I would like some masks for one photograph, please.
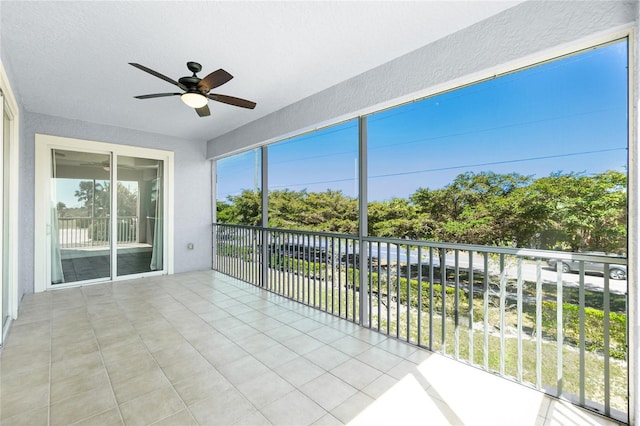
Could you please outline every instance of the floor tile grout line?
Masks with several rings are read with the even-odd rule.
[[[347,337],[347,335],[364,342],[374,347],[378,347],[393,355],[398,356],[398,354],[386,349],[386,348],[377,346],[389,339],[398,343],[408,346],[413,352],[423,348],[414,348],[410,346],[410,344],[399,338],[394,336],[364,327],[351,320],[336,315],[332,313],[323,311],[310,304],[300,302],[264,288],[240,281],[243,284],[257,288],[259,290],[265,291],[279,298],[297,303],[325,315],[333,317],[337,320],[347,321],[347,322],[356,326],[361,329],[366,330],[384,337],[380,342],[372,343],[353,334],[361,330],[355,330],[349,333],[343,332]],[[293,309],[287,309],[292,312],[293,312]]]
[[[147,351],[162,374],[162,375],[180,401],[183,407],[195,422],[198,423],[187,405],[175,388],[173,384],[166,374],[163,368],[159,364],[156,358],[140,334],[138,329],[132,323],[117,299],[116,302],[122,311],[123,315],[129,324],[135,331],[142,344],[143,344]],[[157,423],[178,413],[179,411],[171,414],[162,419],[158,419],[153,423]],[[177,300],[163,288],[163,291],[175,300]],[[162,312],[158,311],[159,314],[166,319],[165,315]],[[120,406],[116,398],[116,403],[120,412]],[[123,420],[123,424],[125,424],[124,419]],[[158,309],[154,306],[156,310]],[[136,397],[143,396],[140,395]]]
[[[329,374],[346,385],[354,389],[357,393],[362,392],[362,390],[345,381],[344,379],[332,372],[336,368],[352,360],[357,360],[357,358],[350,354],[343,352],[348,357],[346,360],[330,369],[328,369],[310,359],[304,356],[307,354],[298,354],[298,355],[320,368],[324,372],[319,377],[325,374]],[[330,327],[330,325],[318,322],[319,326],[311,330],[304,331],[296,328],[296,330],[309,337],[322,343],[322,347],[326,346],[338,350],[340,349],[334,347],[329,344],[318,339],[309,333],[324,327]],[[297,386],[294,383],[288,382],[298,391],[318,404],[308,393],[305,392],[300,388],[305,385]],[[333,415],[330,411],[319,405],[317,405],[325,411],[325,414]],[[282,306],[281,309],[285,309],[290,312],[294,312],[294,309]],[[342,333],[344,337],[350,336],[350,334],[337,330],[335,331]],[[381,376],[384,372],[377,370]],[[337,321],[345,319],[337,317]],[[312,379],[304,384],[306,384],[316,379]],[[287,381],[286,378],[280,376],[283,380]],[[312,309],[316,309],[312,306],[308,307]],[[308,352],[312,352],[320,348],[318,348]],[[322,313],[326,315],[323,311],[317,311]],[[283,296],[275,294],[281,298]],[[309,319],[308,317],[300,320]],[[310,320],[316,321],[314,318]]]
[[[244,297],[248,295],[255,297],[257,300],[262,299],[255,292],[251,292],[243,289],[243,295],[235,297],[236,300],[240,297]],[[199,315],[195,312],[190,309],[185,303],[177,299],[169,292],[165,291],[168,296],[172,297],[175,301],[179,303],[195,315]],[[287,312],[294,312],[298,314],[297,309],[293,309],[288,306],[284,306],[281,304],[277,304],[277,309]],[[231,314],[227,312],[227,313],[242,321],[246,325],[255,329],[254,327],[243,319],[241,315],[240,316]],[[296,330],[301,333],[315,339],[315,338],[308,333],[314,330],[308,331],[304,331],[297,329]],[[336,330],[344,335],[343,337],[349,336],[353,333],[344,332],[346,331]],[[83,296],[85,300],[85,311],[87,310],[88,302],[87,304],[86,293],[82,292]],[[315,329],[316,330],[321,327],[332,327],[328,324],[323,324]],[[355,356],[345,353],[350,359],[357,359]],[[317,366],[321,368],[326,372],[329,372],[331,375],[330,370],[326,370],[325,368],[320,365]],[[93,335],[95,340],[97,341],[97,337],[93,328],[92,329]],[[250,353],[250,352],[246,352],[259,362],[262,362]],[[282,323],[282,321],[277,319],[270,315],[269,317],[277,321]],[[188,338],[183,335],[184,338],[193,346]],[[275,372],[273,368],[272,368],[265,364],[266,367]],[[264,336],[264,332],[256,329],[258,333],[263,334]],[[148,347],[145,345],[149,353],[153,356]],[[323,341],[323,346],[330,346]],[[298,354],[298,356],[304,357],[304,354]],[[202,296],[197,293],[195,291],[194,293],[199,295],[201,298]],[[344,319],[340,318],[337,318],[338,321]],[[129,324],[135,329],[132,324],[131,324],[129,320]],[[365,341],[365,343],[369,344],[373,347],[374,346]],[[119,303],[118,306],[122,309],[121,305]],[[297,389],[297,385],[296,387],[293,383],[292,385]],[[313,363],[314,362],[306,358],[306,359]],[[333,347],[334,349],[339,350],[338,348]],[[162,314],[166,319],[166,315]],[[281,296],[275,295],[279,298]],[[104,365],[104,360],[102,357],[102,359]],[[261,288],[256,290],[262,290]],[[193,348],[197,351],[197,348]],[[233,285],[232,283],[228,285]],[[225,293],[229,293],[228,291]],[[281,315],[280,313],[277,315]],[[340,379],[340,377],[336,377]],[[285,380],[287,379],[282,378]],[[224,309],[225,308],[219,308]],[[236,292],[231,292],[234,293]],[[51,327],[51,322],[50,325]],[[214,328],[216,327],[211,327]],[[356,336],[351,336],[354,337]],[[349,360],[345,361],[346,362]]]
[[[331,369],[327,369],[311,359],[304,356],[307,354],[297,354],[310,362],[319,367],[326,373],[330,374],[338,379],[342,382],[352,387],[360,392],[362,390],[355,387],[331,371],[336,368],[352,360],[361,361],[357,359],[357,357],[341,350],[341,349],[321,341],[309,334],[312,330],[308,331],[304,331],[296,329],[299,332],[315,340],[319,341],[324,344],[320,347],[328,346],[341,352],[350,358],[335,366]],[[371,346],[372,349],[375,345],[358,338],[351,333],[346,333],[337,329],[337,331],[343,334],[342,338],[350,336],[361,341],[366,344]],[[386,372],[381,370],[375,366],[373,366],[363,362],[364,364],[369,366],[382,374],[386,374]],[[289,312],[293,312],[295,310],[282,306],[281,309],[285,309]],[[323,327],[332,327],[329,325],[321,324],[316,330]],[[288,298],[275,294],[278,297],[288,300]],[[294,384],[287,381],[288,383],[297,388]],[[317,311],[326,315],[327,313],[321,311]],[[342,318],[338,317],[338,320],[345,320]],[[318,348],[308,352],[312,352],[320,348]],[[315,309],[314,307],[310,306],[310,308]],[[266,290],[261,288],[258,290]],[[286,381],[283,377],[282,379]]]
[[[320,405],[312,398],[301,390],[300,387],[283,377],[273,368],[265,364],[254,356],[253,354],[249,353],[252,358],[264,365],[268,370],[282,379],[282,380],[291,385],[293,389],[280,397],[261,408],[255,407],[267,420],[269,420],[266,415],[262,414],[262,410],[271,404],[275,403],[285,398],[294,392],[298,392],[308,398],[321,409],[325,413],[320,418],[327,414],[331,413]],[[289,312],[293,311],[287,307],[279,305],[278,303],[277,308],[281,310],[285,310]],[[298,357],[305,359],[313,363],[312,361],[304,357],[304,354],[300,354],[294,351]],[[243,289],[245,293],[255,295],[256,299],[260,297],[258,294],[252,293]],[[269,317],[285,325],[289,325],[270,315]],[[328,371],[322,367],[318,365],[326,374]],[[304,335],[308,335],[307,333],[297,330]],[[249,324],[241,318],[238,319],[242,320],[248,326]],[[242,393],[242,391],[238,389],[234,383],[235,388]],[[266,335],[264,332],[260,331],[260,334]],[[230,286],[235,284],[229,283]],[[257,289],[261,291],[265,289]],[[281,297],[281,296],[276,294],[276,296]],[[283,344],[283,341],[278,343]]]
[[[285,395],[271,402],[273,403],[291,393],[292,392],[296,391],[300,392],[304,395],[309,398],[325,412],[326,415],[331,413],[325,409],[321,406],[314,400],[308,395],[301,390],[300,387],[283,377],[273,368],[268,365],[264,364],[261,360],[255,357],[251,352],[246,352],[251,358],[267,368],[269,372],[275,374],[279,377],[284,381],[293,387],[293,389]],[[238,388],[238,385],[231,380],[223,372],[219,371],[216,367],[212,365],[213,368],[229,381],[229,382],[254,408],[264,416],[262,413],[262,409],[256,406],[252,401],[248,399],[244,392]],[[240,316],[239,316],[227,312],[228,314],[239,320],[243,322],[243,324],[255,329],[248,323]],[[248,294],[256,298],[260,298],[259,294],[247,291],[243,289],[243,293]],[[289,312],[293,312],[293,310],[287,307],[283,306],[278,306],[278,309],[285,310]],[[300,330],[296,330],[302,334],[315,339],[313,336],[311,336],[306,332]],[[330,371],[321,366],[314,363],[316,365],[322,369],[326,373],[331,374]],[[304,358],[313,363],[312,361],[304,357],[304,354],[297,353],[298,356]],[[188,308],[183,302],[183,306],[191,312],[197,315],[199,315]],[[256,329],[259,334],[266,335],[261,331]],[[270,314],[269,317],[281,322],[283,322],[279,320],[274,318]],[[342,382],[349,386],[352,386],[345,382],[338,377]],[[183,336],[191,345],[193,347],[189,339]],[[195,346],[194,349],[202,355]],[[218,309],[226,310],[220,306]],[[323,346],[328,346],[323,341]],[[227,285],[233,286],[233,284],[229,284]],[[257,290],[263,290],[262,288]],[[216,328],[210,325],[214,329]],[[233,299],[238,299],[237,297]],[[282,296],[276,295],[280,297]],[[266,372],[263,374],[267,374]],[[354,388],[358,391],[358,389]]]
[[[121,412],[120,407],[113,388],[113,384],[106,365],[102,350],[102,347],[98,338],[95,332],[95,329],[90,317],[88,307],[89,306],[88,301],[86,294],[84,290],[84,286],[80,286],[80,291],[83,297],[85,304],[85,309],[87,314],[87,318],[91,327],[91,331],[96,343],[98,347],[98,351],[101,361],[109,382],[109,386],[114,403],[119,417],[123,425],[125,424],[123,416]],[[80,419],[76,422],[89,419],[102,413],[96,413],[83,419]],[[104,284],[111,289],[111,293],[113,291],[111,285]],[[106,409],[103,413],[107,411]]]
[[[198,354],[203,357],[208,364],[217,372],[223,376],[247,401],[249,403],[254,407],[256,411],[261,412],[259,408],[254,405],[251,401],[247,399],[245,395],[237,386],[233,381],[229,380],[229,378],[214,365],[195,347],[191,341],[191,339],[185,336],[172,324],[177,333],[181,335]],[[192,310],[186,305],[181,301],[175,298],[171,293],[167,292],[175,301],[179,303],[183,306],[190,312],[199,317],[201,316]],[[273,370],[267,365],[263,363],[249,352],[248,352],[242,348],[247,354],[247,356],[251,356],[255,360],[263,365],[271,371]],[[244,322],[247,326],[252,327],[245,322],[240,318],[230,313],[221,307],[217,307],[217,308],[225,311],[229,315]],[[218,330],[206,321],[205,321],[212,329],[219,332]],[[256,329],[253,327],[257,333],[262,333],[261,331]],[[202,296],[192,290],[191,291],[200,297]],[[163,313],[159,313],[164,317],[167,318]],[[181,397],[182,402],[186,405],[186,404]],[[192,416],[194,416],[186,406]],[[213,302],[212,305],[216,305]],[[225,337],[227,336],[223,334]]]
[[[245,394],[238,388],[236,384],[227,377],[223,372],[219,371],[217,367],[212,364],[193,344],[189,338],[185,336],[174,326],[174,328],[189,344],[192,347],[197,351],[200,356],[202,356],[209,365],[229,382],[238,393],[242,395],[245,400],[258,412],[262,413],[260,409],[251,401],[247,398]],[[193,311],[186,305],[182,302],[174,298],[174,299],[183,306],[190,312],[199,317],[199,315]],[[263,365],[268,369],[271,370],[269,366],[266,365],[256,358],[250,353],[245,350],[247,356],[251,356],[255,360],[259,362]],[[205,321],[208,325],[208,326],[217,331],[212,325]],[[195,417],[187,407],[187,408],[194,419]],[[180,398],[186,407],[186,402]],[[219,307],[216,309],[220,309],[224,310],[225,309]],[[260,332],[259,329],[255,331]],[[162,313],[160,314],[165,316]],[[231,313],[230,315],[234,316]],[[193,292],[196,294],[198,293]],[[197,418],[196,421],[197,423]]]
[[[98,351],[108,379],[112,396],[115,403],[118,414],[123,425],[126,424],[124,417],[120,409],[120,405],[114,391],[112,382],[111,377],[108,372],[102,351],[102,347],[95,333],[95,329],[88,313],[88,307],[89,305],[88,300],[84,291],[82,291],[85,287],[81,285],[80,289],[83,296],[85,312],[87,313],[87,318],[91,327],[92,334],[95,341],[98,347]],[[137,329],[131,323],[129,319],[126,315],[124,310],[118,301],[117,297],[111,292],[111,295],[122,314],[129,324],[136,332],[136,333],[144,345],[144,342],[139,334]],[[77,420],[76,423],[82,421],[87,420],[96,416],[104,413],[110,410],[110,409],[101,412],[92,414],[92,415],[82,419]],[[149,350],[145,344],[145,347],[149,353],[150,356],[155,360],[152,354]],[[112,289],[111,283],[104,285]],[[162,370],[158,364],[158,368],[162,371]],[[169,385],[173,388],[173,387],[169,381]],[[172,413],[169,417],[177,413]],[[176,395],[179,396],[176,391]],[[164,420],[161,419],[157,421]],[[92,285],[92,289],[94,288]]]
[[[329,374],[348,386],[355,389],[356,393],[363,393],[368,396],[363,389],[358,388],[347,382],[344,379],[332,372],[336,368],[352,360],[358,361],[374,369],[380,373],[376,379],[382,375],[388,374],[387,372],[360,360],[356,357],[369,350],[376,347],[392,355],[400,357],[399,355],[382,347],[377,346],[381,343],[390,338],[403,346],[407,344],[400,339],[394,338],[392,336],[379,333],[385,338],[378,342],[372,343],[366,340],[360,338],[354,334],[360,330],[355,330],[351,332],[347,332],[334,328],[344,335],[340,338],[351,337],[360,341],[369,346],[365,351],[359,352],[356,356],[348,353],[335,346],[322,342],[324,346],[328,346],[341,352],[348,356],[348,359],[331,369],[328,369],[316,363],[302,354],[299,355],[321,368],[325,372],[322,374]],[[297,386],[289,382],[297,390],[317,403],[311,396],[303,391]],[[319,340],[309,334],[310,331],[304,331],[298,330],[303,334],[316,340]],[[294,309],[282,306],[280,306],[290,312],[294,312]],[[336,317],[339,320],[350,322],[349,320],[341,317]],[[333,415],[331,411],[325,409],[324,407],[320,406],[328,414]],[[306,307],[317,310],[316,308],[310,305],[302,304]],[[276,297],[284,298],[286,300],[290,299],[274,293]],[[336,316],[319,310],[317,311],[327,315]],[[359,324],[353,323],[355,325],[362,328]],[[266,290],[260,288],[257,290]],[[321,325],[330,327],[330,325]],[[367,386],[373,382],[372,380]],[[375,330],[370,331],[375,333]],[[297,303],[294,299],[292,301]],[[280,377],[284,380],[287,379]]]
[[[363,363],[380,373],[377,378],[388,373],[375,366],[359,360],[358,356],[370,349],[377,348],[386,352],[392,355],[400,357],[398,354],[378,345],[389,339],[404,346],[409,345],[400,338],[382,333],[378,332],[384,338],[378,342],[372,343],[359,337],[354,335],[360,330],[355,330],[351,332],[344,331],[334,328],[334,329],[342,334],[341,338],[351,337],[371,346],[364,351],[360,352],[356,355],[346,352],[338,347],[328,344],[323,345],[328,346],[341,352],[348,356],[348,359],[331,369],[327,369],[304,356],[305,354],[300,355],[321,368],[324,372],[329,374],[348,386],[355,389],[356,393],[363,393],[368,396],[364,391],[365,386],[361,389],[347,382],[341,377],[332,372],[340,366],[345,364],[350,361],[355,360]],[[338,321],[346,321],[364,329],[368,330],[367,328],[341,317],[316,309],[313,305],[302,304],[306,307],[314,309],[323,314],[336,317]],[[312,338],[316,339],[308,333],[310,331],[300,331],[304,334]],[[294,387],[308,397],[312,397],[294,385]],[[289,300],[290,299],[274,292],[276,296]],[[321,407],[328,413],[332,415],[332,412]],[[294,312],[294,309],[286,308],[290,312]],[[373,334],[377,332],[374,330],[370,330]],[[412,353],[419,348],[415,349],[410,347],[410,349],[414,349]],[[416,367],[419,365],[414,363]],[[372,380],[367,386],[373,382]],[[259,290],[266,290],[261,288]],[[291,299],[294,303],[296,301]]]

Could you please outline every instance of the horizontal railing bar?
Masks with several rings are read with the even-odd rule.
[[[409,244],[413,246],[431,247],[441,249],[452,250],[472,251],[482,253],[486,252],[491,253],[536,258],[536,257],[578,261],[582,260],[595,262],[626,265],[627,261],[626,257],[615,255],[599,255],[583,253],[574,253],[558,251],[534,249],[501,247],[497,246],[489,246],[475,245],[460,243],[450,243],[420,240],[411,240]],[[396,245],[407,244],[407,240],[403,239],[398,239],[378,237],[365,237],[364,240],[374,242],[379,241]]]
[[[266,229],[271,233],[287,233],[303,235],[307,235],[322,236],[342,238],[349,239],[353,239],[357,240],[358,236],[354,234],[344,234],[322,231],[293,230],[284,228],[263,228],[259,226],[248,225],[228,224],[215,224],[214,222],[213,226],[223,226],[233,228],[247,228],[259,230]]]
[[[607,255],[584,253],[578,253],[548,250],[521,248],[515,248],[496,246],[489,246],[458,243],[439,242],[426,240],[411,240],[381,237],[370,237],[363,237],[363,241],[373,243],[378,242],[400,246],[409,244],[411,246],[432,247],[438,249],[469,251],[481,253],[491,253],[534,258],[585,261],[619,265],[627,265],[627,258],[619,255]],[[270,233],[288,233],[302,235],[312,235],[322,237],[324,236],[348,239],[359,239],[357,235],[335,233],[319,231],[293,230],[282,228],[267,228]],[[233,228],[240,228],[245,227],[259,230],[264,228],[257,226],[230,224],[214,224],[214,226],[223,226]]]

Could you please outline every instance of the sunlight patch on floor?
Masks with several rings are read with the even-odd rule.
[[[447,424],[451,423],[443,413],[442,408],[443,403],[431,397],[413,374],[409,374],[392,387],[352,420],[349,425],[355,426],[362,425],[389,425],[393,424],[402,425],[424,425],[426,420],[432,424]]]

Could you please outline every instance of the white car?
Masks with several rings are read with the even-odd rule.
[[[562,262],[562,271],[566,273],[579,272],[580,265],[580,261],[564,259],[563,260],[557,259],[550,259],[546,262],[551,268],[555,270],[559,261]],[[609,278],[617,280],[626,280],[627,276],[627,269],[626,265],[613,264],[609,264]],[[604,263],[596,262],[584,261],[584,271],[586,272],[604,274]],[[601,255],[603,253],[597,253]]]

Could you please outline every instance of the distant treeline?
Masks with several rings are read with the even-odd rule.
[[[556,173],[537,179],[515,173],[503,174],[488,172],[459,174],[453,182],[441,189],[420,188],[408,198],[394,198],[390,200],[368,202],[368,233],[372,236],[439,241],[498,246],[526,247],[577,251],[601,251],[620,254],[626,254],[627,218],[627,174],[615,171],[608,171],[588,177],[581,173]],[[322,192],[293,191],[287,189],[269,191],[269,227],[357,234],[358,224],[358,203],[356,198],[346,196],[340,191],[329,190]],[[217,222],[251,225],[261,225],[261,191],[244,190],[241,194],[217,203]]]

